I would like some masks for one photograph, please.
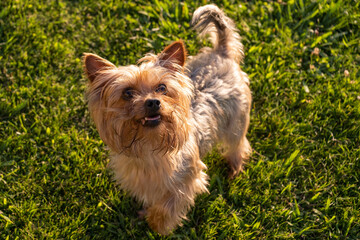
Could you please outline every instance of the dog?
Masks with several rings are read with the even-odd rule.
[[[88,53],[84,54],[84,69],[89,82],[86,94],[90,113],[101,138],[111,151],[109,166],[113,172],[116,183],[143,204],[144,208],[142,212],[152,230],[166,236],[179,226],[194,202],[195,197],[199,194],[207,192],[208,177],[204,171],[207,166],[200,160],[218,144],[222,144],[225,158],[229,164],[231,171],[230,176],[234,177],[242,171],[245,162],[251,153],[251,148],[246,136],[249,124],[252,97],[247,74],[241,70],[239,64],[243,59],[243,46],[233,21],[229,18],[216,5],[207,5],[197,9],[193,15],[192,24],[201,37],[209,36],[213,48],[205,47],[197,56],[188,57],[183,40],[176,41],[169,45],[159,55],[149,54],[139,60],[138,64],[118,67],[97,55]]]

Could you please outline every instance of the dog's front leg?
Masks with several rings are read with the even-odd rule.
[[[181,197],[181,195],[170,194],[159,202],[151,206],[147,210],[147,220],[150,227],[154,230],[158,232],[163,235],[167,235],[177,226],[181,225],[182,219],[186,218],[186,214],[191,205],[190,201],[184,197]]]

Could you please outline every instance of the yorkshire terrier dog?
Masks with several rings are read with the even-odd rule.
[[[149,54],[139,60],[138,65],[134,65],[117,67],[110,62],[94,54],[84,53],[85,72],[89,80],[87,96],[90,112],[101,138],[111,151],[110,161],[109,165],[119,186],[143,203],[144,208],[142,212],[151,228],[161,234],[168,234],[185,219],[188,211],[193,204],[196,195],[207,191],[207,176],[203,171],[207,168],[201,160],[216,144],[222,144],[224,155],[230,166],[232,178],[242,171],[244,162],[252,151],[246,136],[249,124],[251,101],[248,76],[240,69],[239,64],[243,58],[243,48],[234,23],[216,5],[209,5],[198,8],[193,15],[192,24],[201,36],[209,35],[213,48],[204,47],[199,55],[187,58],[183,41],[177,41],[169,45],[159,55]]]

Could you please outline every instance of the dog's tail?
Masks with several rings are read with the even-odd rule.
[[[237,32],[234,22],[223,13],[216,5],[211,4],[199,8],[194,12],[193,17],[191,23],[196,31],[198,32],[200,37],[203,37],[208,34],[210,35],[210,39],[213,45],[215,51],[224,56],[233,59],[238,63],[242,61],[243,57],[243,46],[240,40],[240,36]]]

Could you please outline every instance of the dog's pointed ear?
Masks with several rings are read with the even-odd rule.
[[[160,53],[159,57],[160,65],[167,68],[175,71],[179,69],[179,67],[184,67],[186,58],[186,50],[184,44],[181,40],[174,42],[168,46]]]
[[[116,66],[107,60],[102,58],[95,54],[88,53],[84,53],[83,61],[84,63],[84,70],[90,82],[93,82],[96,77],[101,70],[111,69],[112,68],[116,68]]]

